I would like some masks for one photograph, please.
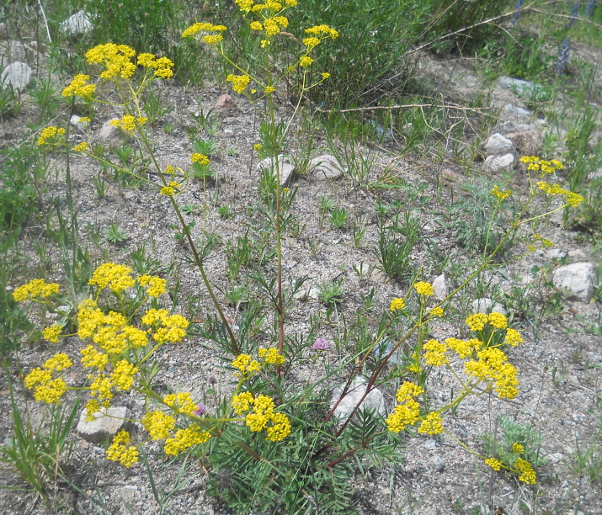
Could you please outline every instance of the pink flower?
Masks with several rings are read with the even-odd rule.
[[[206,409],[206,407],[203,403],[199,403],[197,406],[197,408],[194,412],[195,415],[197,416],[201,416],[205,413]]]
[[[324,351],[329,349],[329,344],[327,340],[323,338],[317,338],[312,347],[314,350],[319,351],[324,350]]]

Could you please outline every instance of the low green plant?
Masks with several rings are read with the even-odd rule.
[[[323,280],[318,287],[318,298],[326,307],[331,307],[341,302],[345,289],[345,285],[343,280]]]
[[[33,85],[30,94],[33,101],[39,108],[40,110],[38,117],[40,121],[44,123],[54,116],[56,110],[59,106],[61,102],[61,97],[58,93],[59,89],[53,82],[51,76],[47,76],[45,79],[33,79],[32,83]]]
[[[142,97],[142,109],[148,119],[148,123],[152,125],[168,114],[174,109],[173,105],[167,104],[163,98],[163,92],[160,90],[154,91],[149,88],[147,95]]]
[[[10,118],[16,116],[20,113],[22,102],[20,96],[20,92],[15,90],[10,84],[8,87],[0,87],[0,119]]]
[[[226,219],[230,219],[234,217],[234,214],[229,205],[223,205],[218,207],[217,212],[220,217]]]
[[[573,472],[580,476],[587,475],[592,483],[595,482],[602,477],[602,426],[588,444],[584,445],[584,443],[578,435],[575,435],[575,446],[574,451],[570,457],[570,467]]]
[[[379,235],[378,246],[372,251],[378,260],[380,268],[392,279],[399,281],[407,279],[413,274],[411,254],[420,237],[418,221],[407,212],[405,219],[401,225],[396,221],[389,225],[383,218],[380,219],[378,227]]]
[[[221,122],[218,114],[214,113],[212,109],[206,112],[200,106],[198,114],[192,113],[193,117],[197,123],[209,136],[213,136],[217,134]],[[199,100],[199,107],[201,103]]]
[[[347,210],[343,208],[335,207],[330,213],[329,219],[329,223],[336,229],[344,230],[347,226],[349,216]]]
[[[192,216],[200,214],[203,210],[204,209],[200,206],[196,204],[183,204],[181,208],[183,213],[187,215]]]
[[[42,499],[47,499],[51,488],[57,483],[63,465],[69,462],[71,447],[68,443],[68,438],[73,426],[79,407],[79,397],[68,410],[64,405],[48,405],[44,410],[44,414],[37,427],[33,426],[28,411],[24,417],[17,401],[9,371],[5,368],[6,377],[9,378],[13,424],[13,431],[12,436],[6,439],[4,445],[0,446],[0,462],[4,464],[5,468],[17,474],[25,486],[2,485],[6,488],[14,488],[35,491]]]
[[[117,226],[113,221],[108,228],[104,232],[105,239],[109,242],[113,244],[119,244],[123,243],[128,240],[129,236],[127,235],[123,229]]]

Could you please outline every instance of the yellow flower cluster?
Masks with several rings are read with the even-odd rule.
[[[132,77],[136,70],[136,65],[131,62],[131,58],[135,56],[135,51],[126,45],[118,45],[111,43],[103,45],[99,45],[89,50],[86,54],[86,59],[89,64],[101,64],[106,69],[99,76],[104,79],[115,79],[119,77],[125,79]]]
[[[466,320],[466,322],[469,327],[471,331],[480,331],[484,329],[485,325],[488,321],[488,315],[481,313],[477,313],[469,316]]]
[[[485,464],[486,464],[495,470],[498,471],[501,469],[501,464],[498,459],[493,458],[489,458],[485,460]]]
[[[258,432],[265,429],[267,433],[266,440],[275,442],[280,441],[287,437],[291,431],[291,425],[288,418],[284,413],[274,413],[274,403],[272,399],[264,395],[259,395],[255,397],[249,392],[245,392],[235,395],[232,399],[232,407],[236,414],[241,416],[252,408],[251,412],[246,414],[245,419],[246,424],[252,432]]]
[[[62,331],[62,327],[56,323],[48,327],[43,330],[43,337],[52,343],[58,343],[58,339]]]
[[[199,163],[200,165],[204,165],[209,164],[210,160],[207,156],[199,153],[193,153],[191,156],[191,161],[194,163]]]
[[[444,312],[443,308],[439,307],[436,307],[432,309],[429,312],[431,316],[436,317],[442,317],[444,313]]]
[[[180,315],[173,315],[169,316],[167,310],[149,309],[142,319],[142,323],[146,325],[159,325],[152,338],[159,343],[163,344],[168,342],[173,343],[181,342],[186,335],[185,329],[190,325],[187,319]]]
[[[435,339],[431,339],[424,344],[423,348],[426,352],[424,357],[427,364],[434,366],[441,366],[448,363],[448,359],[446,355],[447,349],[446,345],[442,343]]]
[[[207,431],[201,431],[198,424],[193,424],[187,428],[178,430],[173,438],[166,439],[164,449],[166,454],[176,456],[181,452],[191,447],[205,442],[211,438],[211,434]]]
[[[87,83],[90,79],[89,75],[79,74],[78,73],[67,87],[63,89],[62,94],[63,97],[67,97],[76,96],[81,97],[87,99],[91,97],[96,91],[96,86],[93,84],[89,84]]]
[[[146,292],[148,296],[156,298],[165,293],[166,284],[166,280],[156,276],[144,275],[138,278],[137,281],[142,287],[148,287]]]
[[[202,40],[204,43],[214,46],[223,41],[223,37],[221,33],[227,30],[227,27],[220,25],[214,25],[207,22],[201,23],[199,22],[189,27],[182,33],[182,37],[187,37],[194,36],[200,32],[204,33]],[[209,32],[213,32],[217,34],[206,34]]]
[[[130,467],[138,461],[139,455],[136,447],[132,446],[128,446],[131,440],[129,433],[122,429],[114,438],[110,447],[106,450],[106,458],[112,461],[117,461],[122,465],[128,468]]]
[[[517,442],[518,443],[514,443],[512,447],[513,452],[519,453],[520,454],[524,454],[524,448],[521,444]]]
[[[438,412],[432,412],[427,415],[425,419],[422,423],[418,430],[419,433],[423,433],[432,435],[437,434],[443,432],[443,428],[441,416]]]
[[[239,76],[231,74],[226,77],[226,81],[232,83],[232,86],[235,92],[242,94],[247,87],[250,82],[250,76],[246,75]]]
[[[58,294],[60,289],[60,285],[56,283],[47,283],[42,279],[34,279],[28,283],[17,288],[13,293],[13,299],[17,302],[24,302],[28,300],[38,301],[36,300],[47,298],[54,294]]]
[[[73,151],[76,152],[84,152],[88,149],[88,145],[87,142],[82,142],[72,148]]]
[[[506,198],[512,195],[512,190],[508,189],[509,190],[500,190],[500,189],[496,184],[493,189],[490,192],[491,194],[500,200],[504,200]]]
[[[181,186],[181,184],[175,181],[170,181],[169,185],[165,186],[160,189],[160,194],[163,195],[172,197],[176,192],[180,190]]]
[[[34,390],[34,397],[36,401],[41,402],[43,401],[49,404],[54,403],[59,403],[61,398],[67,390],[67,385],[61,375],[58,376],[54,373],[59,373],[73,365],[67,354],[59,353],[45,362],[42,368],[36,368],[29,373],[25,380],[25,386],[30,390]]]
[[[166,57],[163,57],[156,59],[154,54],[147,53],[143,53],[138,55],[137,63],[145,68],[154,70],[154,76],[165,79],[171,78],[173,75],[173,69],[174,63]]]
[[[419,295],[432,296],[434,295],[434,290],[433,286],[429,283],[420,281],[414,284],[414,287],[416,291]]]
[[[391,302],[390,306],[389,311],[393,312],[402,310],[405,306],[405,301],[401,298],[394,298]]]
[[[234,374],[245,379],[257,373],[266,365],[280,365],[284,363],[285,359],[276,348],[272,348],[268,349],[260,348],[258,353],[261,363],[259,361],[252,359],[250,355],[246,354],[241,354],[232,362],[232,366],[240,371]]]
[[[193,416],[197,408],[197,406],[193,400],[190,392],[183,392],[175,394],[169,394],[164,397],[163,402],[173,410],[174,412],[191,416]]]
[[[142,419],[142,423],[144,427],[149,434],[152,440],[160,440],[165,439],[170,436],[172,430],[175,428],[176,422],[175,418],[160,411],[153,411],[145,414],[145,415]]]
[[[110,120],[109,124],[116,127],[128,132],[132,132],[136,129],[141,127],[149,120],[145,117],[136,117],[129,115],[125,115],[120,119]]]
[[[527,164],[527,170],[536,172],[540,171],[542,172],[541,176],[552,173],[563,168],[562,162],[555,160],[548,161],[546,160],[542,160],[535,156],[525,156],[519,159],[521,162]]]
[[[394,412],[389,415],[386,421],[389,431],[398,433],[403,430],[407,426],[415,424],[419,417],[420,408],[418,402],[413,398],[424,392],[423,388],[409,382],[404,382],[397,391],[396,398],[399,403],[395,408]]]
[[[513,466],[520,472],[519,480],[524,482],[528,484],[534,484],[537,482],[537,478],[536,473],[531,464],[527,461],[519,457]]]
[[[59,143],[59,138],[65,134],[65,129],[54,126],[50,126],[43,129],[37,143],[38,146],[48,145],[55,144]]]
[[[513,399],[518,393],[518,381],[516,377],[517,371],[515,367],[509,363],[505,354],[500,350],[496,348],[487,348],[477,352],[478,361],[471,360],[465,363],[465,373],[483,380],[490,384],[492,383],[499,397],[503,399]]]
[[[97,268],[93,273],[92,277],[88,283],[93,286],[97,286],[101,289],[108,287],[114,292],[119,293],[126,289],[134,286],[135,282],[131,275],[132,269],[126,266],[112,263],[104,263]]]
[[[551,185],[543,181],[538,181],[536,184],[539,189],[550,196],[554,196],[559,195],[565,197],[565,202],[573,207],[577,207],[584,199],[581,195],[562,188],[557,184],[555,183]]]

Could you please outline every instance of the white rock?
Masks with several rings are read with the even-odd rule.
[[[484,146],[486,153],[491,156],[496,155],[502,155],[514,152],[514,145],[512,141],[501,134],[495,133],[489,137]]]
[[[441,456],[437,455],[435,455],[429,460],[430,464],[434,466],[435,470],[442,473],[445,467],[445,462]]]
[[[590,302],[594,295],[595,269],[593,263],[581,262],[559,267],[553,274],[553,281],[556,287],[568,290],[570,294],[569,298],[578,300],[584,302]]]
[[[110,124],[111,121],[118,120],[118,118],[114,118],[109,120],[103,124],[98,134],[98,139],[104,142],[107,142],[111,140],[115,140],[119,138],[119,128]]]
[[[517,115],[526,117],[531,115],[531,112],[527,110],[511,104],[508,104],[504,106],[504,110]]]
[[[89,14],[82,9],[65,20],[60,25],[60,30],[70,36],[76,36],[89,33],[93,27]]]
[[[556,452],[545,456],[545,459],[552,464],[557,464],[561,462],[565,459],[565,455],[559,452]]]
[[[280,185],[283,187],[288,186],[292,180],[294,176],[295,169],[293,165],[288,162],[288,158],[281,154],[279,154],[277,161],[273,158],[264,158],[258,165],[259,170],[273,170],[276,166],[276,161],[279,167]]]
[[[129,416],[127,407],[113,407],[107,409],[103,408],[100,412],[94,414],[94,420],[90,422],[86,421],[87,411],[85,408],[80,417],[76,430],[79,435],[86,440],[92,442],[99,443],[113,437],[128,424],[127,419]]]
[[[485,162],[485,166],[487,170],[494,172],[504,169],[510,168],[514,161],[515,157],[513,154],[509,153],[502,156],[490,156],[486,158]]]
[[[82,119],[83,118],[77,115],[72,115],[70,119],[70,124],[75,127],[84,132],[85,132],[87,127],[88,127],[89,123],[85,121],[83,122],[81,121]]]
[[[350,386],[348,391],[345,396],[337,406],[334,412],[334,417],[340,421],[345,421],[349,416],[367,391],[367,382],[362,378],[356,378]],[[367,408],[373,410],[377,410],[380,414],[384,416],[386,412],[383,394],[378,388],[373,388],[368,394],[362,402],[360,408]],[[333,389],[330,405],[331,409],[342,394],[345,384]]]
[[[507,316],[507,310],[499,303],[495,302],[489,298],[480,298],[473,301],[472,306],[472,313],[481,313],[488,314],[492,312],[496,312]]]
[[[10,86],[15,90],[22,91],[29,83],[31,79],[32,71],[28,64],[21,62],[15,62],[8,65],[4,70],[0,76],[0,85],[4,90]]]
[[[518,95],[531,95],[535,92],[540,90],[542,87],[531,82],[525,80],[517,79],[505,76],[501,76],[498,80],[501,87],[515,91]]]
[[[309,172],[314,174],[315,177],[319,180],[335,180],[340,178],[344,172],[344,168],[334,156],[326,154],[326,155],[319,156],[312,159],[309,164]]]
[[[445,274],[441,274],[433,280],[432,284],[434,291],[434,298],[438,300],[442,300],[448,296],[449,290],[449,286],[448,286]]]
[[[554,248],[547,250],[546,253],[546,257],[549,259],[555,259],[560,260],[567,256],[567,252],[564,251],[560,249]]]

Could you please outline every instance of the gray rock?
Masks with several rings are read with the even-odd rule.
[[[320,156],[314,158],[310,161],[308,169],[318,180],[335,180],[340,178],[344,172],[344,168],[334,156],[328,154]]]
[[[489,298],[480,298],[473,301],[472,306],[472,313],[481,313],[488,314],[492,312],[496,312],[507,316],[507,310],[499,303],[495,302]]]
[[[4,90],[10,86],[15,90],[22,91],[30,82],[32,73],[32,69],[26,63],[20,62],[15,62],[8,65],[4,70],[0,76],[0,85]]]
[[[592,263],[584,262],[580,262],[559,267],[553,274],[553,281],[556,287],[568,290],[569,294],[569,299],[573,299],[588,303],[592,299],[594,294],[595,274],[595,268]]]
[[[505,137],[499,133],[495,133],[490,136],[483,146],[485,150],[489,156],[493,156],[502,155],[514,152],[514,146],[513,142]]]
[[[435,450],[438,446],[436,440],[431,438],[424,443],[424,447],[429,450]]]
[[[81,117],[77,115],[72,115],[70,119],[70,124],[83,132],[85,132],[90,123],[87,122],[81,122],[82,117]]]
[[[435,455],[429,460],[430,464],[434,467],[437,472],[443,472],[445,468],[445,463],[444,459],[440,456],[439,455]]]
[[[531,112],[525,109],[519,107],[512,104],[508,104],[504,106],[504,110],[508,112],[522,116],[527,117],[531,115]]]
[[[114,141],[119,139],[119,128],[114,126],[109,123],[114,120],[118,120],[118,118],[114,118],[109,120],[103,124],[98,134],[98,139],[104,142]]]
[[[433,280],[432,286],[434,290],[434,298],[438,300],[442,300],[446,298],[449,292],[449,286],[448,286],[445,274],[441,274]]]
[[[274,170],[276,166],[276,161],[278,164],[280,180],[280,185],[283,187],[287,186],[291,183],[294,176],[295,169],[293,165],[288,162],[288,158],[281,154],[280,153],[277,160],[274,158],[264,158],[258,165],[259,170]]]
[[[501,76],[498,81],[501,87],[514,91],[520,95],[531,95],[541,89],[541,86],[535,84],[529,81],[518,79],[513,78],[505,76]]]
[[[65,20],[60,24],[60,30],[70,36],[76,36],[89,33],[93,28],[91,17],[88,13],[83,10],[82,9]]]
[[[342,422],[346,420],[367,391],[367,382],[362,378],[356,378],[350,386],[349,390],[341,401],[337,406],[334,412],[335,418]],[[361,404],[360,409],[365,408],[378,411],[381,415],[385,415],[386,411],[383,395],[379,389],[375,388],[370,391]],[[330,405],[331,409],[342,394],[345,384],[333,389]]]
[[[552,464],[555,465],[561,462],[565,459],[565,455],[559,452],[557,452],[545,456],[545,459]]]
[[[539,155],[543,142],[543,134],[538,130],[527,130],[525,131],[518,131],[506,134],[505,137],[512,142],[518,153],[525,155]]]
[[[86,421],[87,410],[84,410],[81,415],[76,430],[80,437],[90,442],[99,443],[112,438],[121,430],[127,427],[128,423],[125,419],[129,417],[129,413],[127,407],[116,407],[114,406],[108,409],[103,409],[94,415],[95,419],[92,422]]]
[[[494,172],[504,169],[510,168],[514,162],[515,158],[513,154],[509,153],[502,156],[490,156],[486,158],[485,162],[485,166],[487,170]]]
[[[555,259],[560,260],[567,256],[567,252],[564,251],[560,249],[554,248],[547,250],[545,254],[548,259]]]

